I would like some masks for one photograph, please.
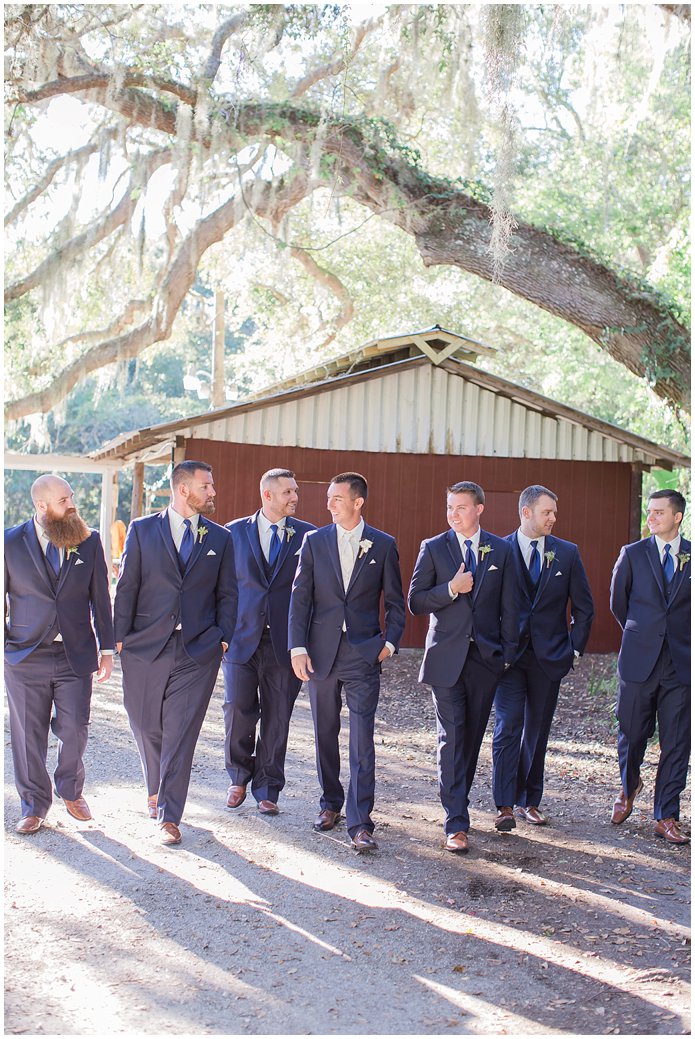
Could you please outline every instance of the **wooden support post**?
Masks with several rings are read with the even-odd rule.
[[[144,462],[135,462],[133,466],[133,481],[131,505],[131,513],[130,517],[131,521],[143,515],[144,467]]]
[[[225,326],[224,315],[224,294],[220,291],[215,291],[215,314],[213,338],[212,362],[211,397],[211,407],[216,408],[223,407],[225,403],[224,368],[224,330]]]

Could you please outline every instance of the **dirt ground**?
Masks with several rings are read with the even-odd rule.
[[[94,694],[85,792],[95,819],[80,825],[55,804],[42,831],[29,838],[13,833],[18,814],[7,734],[5,829],[5,1034],[281,1035],[286,1034],[684,1034],[689,1031],[690,849],[670,846],[653,836],[650,806],[658,749],[650,746],[644,772],[645,788],[630,819],[619,828],[609,822],[618,780],[611,702],[614,657],[587,657],[564,685],[548,752],[545,806],[551,825],[539,829],[521,821],[511,834],[493,830],[489,727],[472,796],[471,852],[465,857],[445,853],[436,778],[433,710],[429,691],[416,683],[420,654],[405,652],[386,666],[377,725],[377,854],[359,856],[350,849],[343,821],[331,834],[311,830],[318,800],[309,704],[302,690],[293,718],[281,815],[261,817],[251,797],[235,813],[224,808],[227,780],[223,761],[221,687],[218,683],[199,744],[179,848],[161,847],[155,825],[147,818],[139,762],[122,705],[119,672]],[[690,798],[683,803],[682,819],[689,830]]]

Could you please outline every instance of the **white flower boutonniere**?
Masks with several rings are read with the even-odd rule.
[[[368,539],[364,539],[359,542],[359,546],[360,550],[358,558],[362,558],[362,556],[366,555],[371,548],[374,542]]]
[[[202,542],[204,538],[208,533],[208,529],[203,525],[199,525],[197,529],[197,538],[198,542]]]
[[[292,539],[296,532],[295,528],[289,526],[285,526],[286,535],[288,542]]]
[[[71,546],[66,548],[66,558],[69,560],[72,555],[78,555],[77,546]]]
[[[677,557],[679,565],[679,571],[682,571],[687,563],[690,561],[690,553],[679,553]]]
[[[544,553],[544,558],[546,561],[546,567],[549,568],[551,564],[554,560],[556,556],[555,552],[551,550]]]
[[[492,552],[492,547],[488,542],[479,546],[479,552],[480,560],[482,561],[488,553]]]

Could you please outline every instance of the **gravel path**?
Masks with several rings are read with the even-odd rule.
[[[416,682],[419,654],[403,653],[387,666],[377,722],[377,854],[359,856],[350,850],[344,823],[327,835],[310,830],[318,799],[308,698],[302,690],[293,718],[282,813],[273,819],[260,816],[251,797],[234,813],[224,808],[227,780],[222,757],[221,682],[216,689],[199,744],[179,848],[163,848],[145,810],[139,763],[122,706],[119,672],[94,694],[85,792],[95,820],[80,825],[56,804],[39,835],[20,838],[13,830],[18,814],[7,734],[5,738],[6,1034],[242,1034],[683,1034],[689,1032],[689,848],[672,847],[653,837],[650,807],[658,748],[650,747],[644,772],[645,788],[629,821],[617,829],[608,822],[618,780],[611,702],[614,658],[588,657],[564,685],[549,751],[545,803],[552,825],[540,829],[521,822],[511,834],[496,834],[490,794],[490,728],[484,744],[472,804],[471,852],[463,857],[442,850],[441,810],[437,796],[433,712],[429,693]],[[687,829],[691,804],[682,805]]]

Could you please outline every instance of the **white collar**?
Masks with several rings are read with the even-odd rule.
[[[544,535],[532,538],[524,534],[520,527],[517,532],[517,538],[523,554],[526,554],[530,551],[531,541],[537,541],[537,549],[540,555],[544,554],[545,539]]]
[[[338,539],[339,539],[346,534],[353,543],[361,541],[365,525],[363,518],[361,518],[357,526],[351,530],[347,530],[339,524],[335,523]]]
[[[184,524],[186,518],[176,511],[173,506],[169,506],[167,509],[171,525],[176,529],[181,528]],[[197,532],[198,523],[200,517],[198,513],[194,513],[191,517],[189,517],[191,528],[194,534]]]
[[[479,526],[477,530],[470,538],[468,538],[456,531],[454,531],[463,552],[467,547],[465,544],[466,540],[471,540],[471,548],[473,552],[477,554],[478,550],[481,533],[481,529]]]
[[[277,521],[272,521],[267,518],[261,509],[258,513],[258,523],[260,528],[264,533],[268,533],[273,523],[278,527],[278,531],[285,529],[287,517],[283,517]]]
[[[657,535],[654,535],[659,554],[659,558],[663,560],[664,549],[666,544],[671,545],[671,555],[674,557],[678,555],[680,547],[681,537],[679,532],[672,541],[668,542]]]

